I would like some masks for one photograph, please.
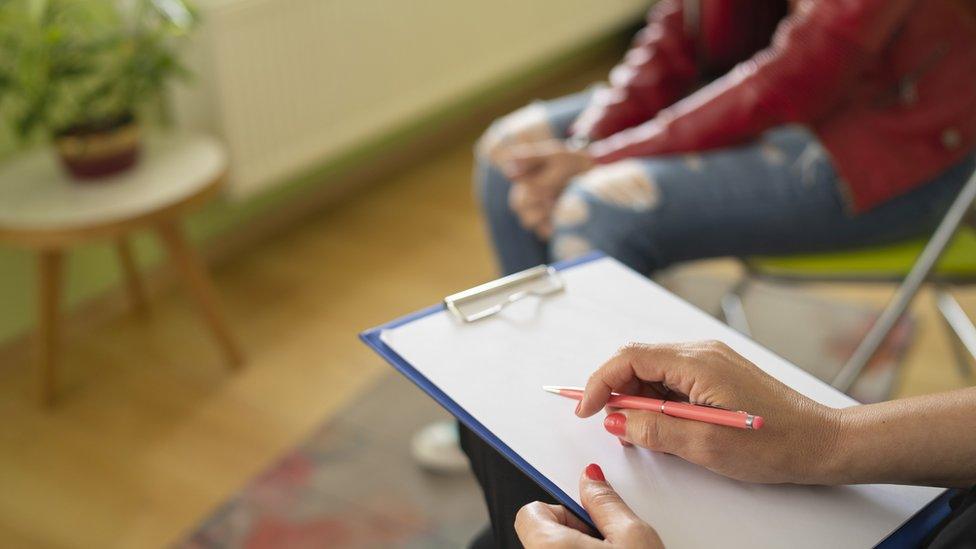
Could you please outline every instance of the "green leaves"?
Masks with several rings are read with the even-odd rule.
[[[177,41],[188,33],[196,21],[193,9],[183,0],[0,0],[0,115],[23,142],[42,135],[54,133],[74,125],[90,123],[136,113],[140,108],[157,103],[167,81],[187,74],[176,52]]]

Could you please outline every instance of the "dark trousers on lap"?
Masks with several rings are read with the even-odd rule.
[[[472,545],[478,549],[490,547],[511,548],[518,548],[522,546],[515,533],[514,524],[516,514],[522,506],[533,501],[556,503],[556,500],[531,479],[468,428],[459,424],[461,446],[471,462],[471,467],[483,491],[491,522],[490,536],[484,534],[478,537]]]

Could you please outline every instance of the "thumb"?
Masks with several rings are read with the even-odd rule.
[[[644,524],[624,502],[606,480],[602,469],[596,464],[590,464],[585,469],[580,481],[580,487],[581,503],[605,538],[621,540],[635,525]]]

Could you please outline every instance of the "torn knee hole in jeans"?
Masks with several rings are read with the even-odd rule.
[[[803,184],[809,186],[813,185],[816,181],[820,160],[824,158],[824,148],[818,143],[810,143],[802,152],[794,164],[794,168],[798,170]]]
[[[593,250],[593,246],[589,240],[581,236],[573,234],[560,234],[555,236],[552,245],[552,253],[556,260],[564,260],[578,257]]]
[[[640,162],[632,161],[623,161],[594,168],[579,178],[579,187],[602,202],[610,205],[637,211],[645,211],[656,207],[660,199],[660,191],[658,185]]]
[[[584,197],[577,193],[570,192],[563,195],[557,202],[553,211],[552,221],[558,227],[566,227],[579,225],[586,222],[590,218],[589,206]]]
[[[760,146],[760,153],[765,162],[771,165],[777,166],[785,163],[786,159],[786,154],[777,144],[766,142]]]
[[[685,167],[692,172],[703,172],[705,165],[703,157],[697,153],[691,153],[684,155],[683,159]]]

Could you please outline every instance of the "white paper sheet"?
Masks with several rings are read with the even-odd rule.
[[[578,501],[578,477],[587,463],[600,463],[609,481],[638,514],[655,527],[668,547],[870,547],[882,540],[942,491],[934,488],[879,485],[832,487],[774,486],[743,483],[727,479],[677,458],[637,448],[623,449],[602,427],[602,414],[582,421],[573,415],[576,402],[543,392],[541,385],[584,385],[588,375],[620,346],[630,341],[661,342],[719,339],[781,381],[813,399],[836,408],[857,404],[851,399],[611,259],[601,259],[563,271],[568,291],[542,299],[526,299],[492,318],[463,326],[444,311],[382,333],[382,340],[540,472]]]

